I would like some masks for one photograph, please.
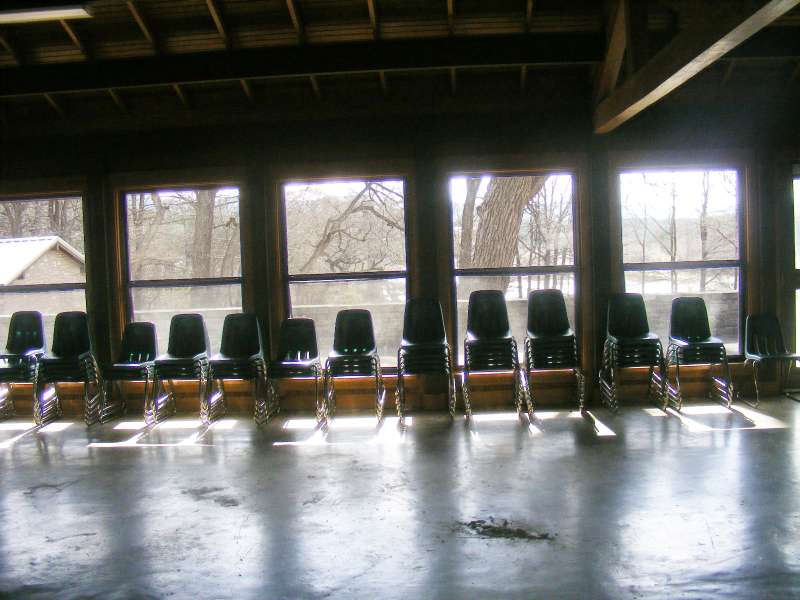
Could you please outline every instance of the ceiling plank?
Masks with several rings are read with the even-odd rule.
[[[303,43],[305,40],[305,27],[302,19],[294,0],[286,0],[287,9],[298,37],[298,43]]]
[[[375,0],[367,0],[367,4],[371,25],[373,32],[373,38],[377,40],[380,36],[379,26],[379,22],[375,4]]]
[[[627,0],[616,0],[612,7],[609,22],[607,49],[605,58],[600,69],[595,85],[594,95],[596,103],[607,97],[616,87],[625,54],[627,42]]]
[[[145,18],[136,0],[127,0],[126,3],[130,12],[137,24],[140,30],[146,39],[155,50],[157,47],[155,34]]]
[[[726,67],[721,84],[722,87],[726,86],[730,79],[736,66],[737,62],[735,59],[729,61]]]
[[[800,0],[772,0],[760,3],[756,10],[749,4],[738,5],[734,8],[726,3],[721,7],[715,5],[709,8],[703,19],[694,22],[678,33],[672,41],[613,93],[597,105],[594,115],[595,133],[601,134],[610,132],[660,100],[731,50],[787,12],[800,4]]]
[[[8,37],[5,33],[0,32],[0,46],[9,54],[16,65],[18,66],[22,64],[21,55],[19,51],[13,43],[12,44]]]
[[[88,53],[84,44],[80,37],[78,35],[73,26],[69,21],[65,20],[61,20],[60,24],[68,36],[79,51],[84,57],[84,58],[88,58]]]
[[[449,67],[449,74],[450,90],[452,95],[455,95],[457,92],[457,73],[455,67]]]
[[[66,113],[64,109],[61,105],[52,94],[45,93],[44,97],[47,102],[56,113],[62,118],[66,118]]]
[[[108,88],[108,93],[114,103],[120,111],[124,113],[128,111],[128,108],[118,92],[112,88]]]
[[[250,84],[246,79],[240,79],[240,84],[244,93],[251,104],[256,104],[254,93]]]
[[[230,44],[230,40],[220,11],[215,0],[206,0],[208,10],[216,28],[226,48],[228,48]]]
[[[174,83],[200,83],[292,77],[307,77],[311,75],[341,75],[401,71],[436,71],[452,67],[482,67],[559,66],[593,65],[602,58],[603,46],[601,34],[544,34],[474,37],[433,38],[414,40],[387,40],[346,44],[289,46],[257,49],[234,49],[227,52],[195,54],[164,54],[132,59],[99,61],[93,64],[81,62],[29,66],[24,69],[0,69],[0,98],[40,94],[46,92],[56,93],[141,87],[165,86]]]
[[[522,65],[520,69],[520,89],[524,91],[526,89],[527,83],[528,69],[527,65]]]

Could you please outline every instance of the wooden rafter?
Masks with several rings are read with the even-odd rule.
[[[606,55],[599,72],[594,91],[596,101],[604,100],[616,87],[625,54],[627,42],[627,0],[615,0],[610,14]]]
[[[378,17],[375,4],[375,0],[367,0],[367,6],[374,38],[378,39],[380,35]]]
[[[191,105],[190,104],[184,90],[180,84],[174,83],[171,87],[183,106],[187,108]]]
[[[230,41],[222,16],[215,0],[206,0],[206,2],[210,15],[219,34],[226,48],[229,47]]]
[[[447,0],[447,11],[448,29],[451,36],[454,32],[455,7],[455,0]]]
[[[154,33],[144,16],[136,0],[127,0],[126,3],[141,32],[153,48],[156,49],[156,38]]]
[[[16,65],[20,65],[22,61],[20,53],[16,47],[10,42],[8,38],[4,33],[0,33],[0,46],[9,54]]]
[[[388,82],[386,72],[381,70],[378,74],[381,87],[384,96],[388,95]]]
[[[52,94],[46,93],[45,92],[44,97],[47,102],[51,107],[60,117],[65,118],[66,114],[65,110]]]
[[[287,9],[298,37],[298,42],[301,43],[305,41],[305,27],[302,19],[294,0],[286,0]]]
[[[321,99],[321,91],[318,79],[315,75],[309,75],[309,79],[313,93],[317,99]]]
[[[249,82],[245,79],[240,79],[240,84],[244,93],[251,104],[255,104],[255,97],[251,86]]]
[[[660,100],[731,50],[786,13],[800,4],[800,0],[762,0],[756,9],[750,4],[717,6],[713,5],[703,19],[693,23],[676,35],[671,42],[615,91],[597,105],[594,116],[595,133],[608,133]]]
[[[68,36],[79,51],[83,56],[88,58],[88,54],[85,46],[83,42],[70,22],[66,20],[61,20],[60,24]]]
[[[121,112],[127,112],[127,107],[123,100],[117,91],[113,88],[109,88],[108,93],[110,97],[114,103]]]
[[[721,84],[723,87],[727,85],[733,73],[736,66],[737,66],[737,62],[734,58],[727,63]]]
[[[532,28],[533,18],[535,9],[535,5],[534,0],[527,0],[526,7],[525,23],[526,31],[530,32]]]

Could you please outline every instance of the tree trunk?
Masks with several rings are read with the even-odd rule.
[[[196,278],[212,277],[212,239],[214,223],[214,212],[216,189],[198,190],[195,208],[195,218],[192,247],[191,268],[191,277]]]
[[[461,238],[457,268],[469,268],[473,266],[472,257],[472,252],[474,221],[474,214],[475,202],[481,179],[480,177],[467,177],[467,190],[465,202],[462,213],[461,230]]]
[[[489,183],[483,202],[478,210],[479,221],[472,266],[476,268],[497,267],[508,267],[513,266],[518,244],[518,237],[525,207],[542,188],[547,178],[543,176],[520,176],[518,177],[495,177]],[[485,289],[497,289],[505,291],[510,280],[508,276],[482,278],[480,286]]]

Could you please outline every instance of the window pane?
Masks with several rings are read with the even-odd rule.
[[[665,349],[668,343],[671,306],[673,298],[680,296],[698,296],[704,298],[707,308],[712,336],[721,338],[730,354],[737,354],[739,350],[739,268],[717,268],[707,269],[646,271],[639,272],[629,271],[625,273],[626,291],[643,294],[651,330],[660,336]]]
[[[308,317],[314,319],[320,353],[323,359],[332,348],[335,321],[338,311],[350,308],[364,308],[371,312],[382,366],[396,366],[396,354],[401,340],[406,296],[405,292],[406,282],[404,278],[368,281],[307,282],[290,284],[290,289],[293,317]]]
[[[288,248],[289,274],[333,273],[396,270],[405,270],[404,182],[399,180],[343,181],[317,183],[289,183],[284,186],[284,193]]]
[[[157,288],[131,288],[131,294],[135,321],[148,321],[156,324],[159,347],[161,353],[167,352],[170,321],[172,316],[179,313],[199,313],[203,315],[209,335],[212,352],[217,352],[220,345],[224,318],[227,314],[241,311],[241,285],[225,285]]]
[[[455,259],[457,269],[496,267],[574,265],[572,176],[568,174],[546,174],[541,175],[507,176],[487,175],[451,178],[450,183]]]
[[[727,259],[737,259],[739,255],[737,185],[737,172],[733,170],[682,170],[678,171],[650,171],[628,172],[620,174],[622,223],[623,261],[629,263]]]
[[[131,280],[190,278],[235,277],[241,275],[239,204],[239,188],[217,187],[205,189],[167,190],[126,194],[126,199],[130,276]]]
[[[53,329],[56,313],[67,311],[86,311],[84,290],[67,291],[40,292],[28,293],[0,293],[0,337],[0,347],[5,347],[11,315],[17,311],[37,310],[43,314],[48,350],[52,342]]]
[[[527,298],[530,291],[541,289],[560,289],[564,295],[570,322],[575,328],[575,285],[573,273],[558,273],[556,274],[504,277],[484,276],[456,277],[457,297],[457,323],[458,339],[451,341],[451,345],[457,346],[459,362],[463,364],[463,344],[466,333],[469,295],[474,291],[492,289],[504,291],[511,329],[517,341],[521,359],[523,358],[524,340],[527,333]]]
[[[82,205],[80,197],[31,200],[0,200],[0,287],[8,285],[27,285],[61,283],[85,283],[85,267]]]

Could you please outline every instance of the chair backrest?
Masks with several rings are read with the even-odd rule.
[[[711,334],[705,302],[701,297],[681,297],[673,299],[670,320],[670,337],[685,340],[700,340],[709,338]]]
[[[649,325],[646,311],[642,295],[635,293],[613,294],[608,302],[607,333],[615,337],[626,338],[635,338],[644,336],[649,333]]]
[[[210,351],[207,331],[202,315],[193,313],[175,315],[171,318],[168,346],[168,355],[179,358],[190,358]]]
[[[748,315],[746,320],[745,335],[745,347],[747,353],[762,355],[775,355],[786,354],[787,350],[782,331],[780,322],[775,315],[763,313],[764,314]]]
[[[471,293],[469,298],[466,336],[468,340],[474,340],[510,338],[512,334],[510,328],[505,298],[503,292],[496,290],[478,290]]]
[[[428,343],[438,343],[443,344],[447,342],[442,311],[440,304],[437,300],[430,298],[411,298],[406,302],[404,316],[403,336],[402,345]]]
[[[350,309],[339,311],[336,319],[333,346],[333,351],[340,354],[357,354],[368,353],[376,350],[376,345],[372,320],[370,312],[364,309]]]
[[[226,357],[237,358],[248,358],[262,353],[262,344],[258,317],[252,313],[237,313],[227,315],[224,320],[220,353]]]
[[[45,352],[46,346],[42,315],[37,311],[18,311],[13,313],[10,321],[6,349],[6,354],[23,355],[33,351]]]
[[[319,356],[314,320],[308,318],[289,318],[282,322],[279,335],[279,347],[278,360],[316,360]]]
[[[117,363],[126,364],[136,364],[148,362],[154,360],[158,354],[157,338],[155,324],[148,322],[133,322],[127,324],[124,331],[119,355]]]
[[[91,351],[91,344],[86,313],[81,311],[70,311],[57,314],[55,320],[52,347],[52,354],[58,357],[65,358],[76,357],[87,352]]]
[[[559,335],[570,331],[570,325],[563,293],[558,288],[530,291],[528,298],[527,332],[531,335]]]

